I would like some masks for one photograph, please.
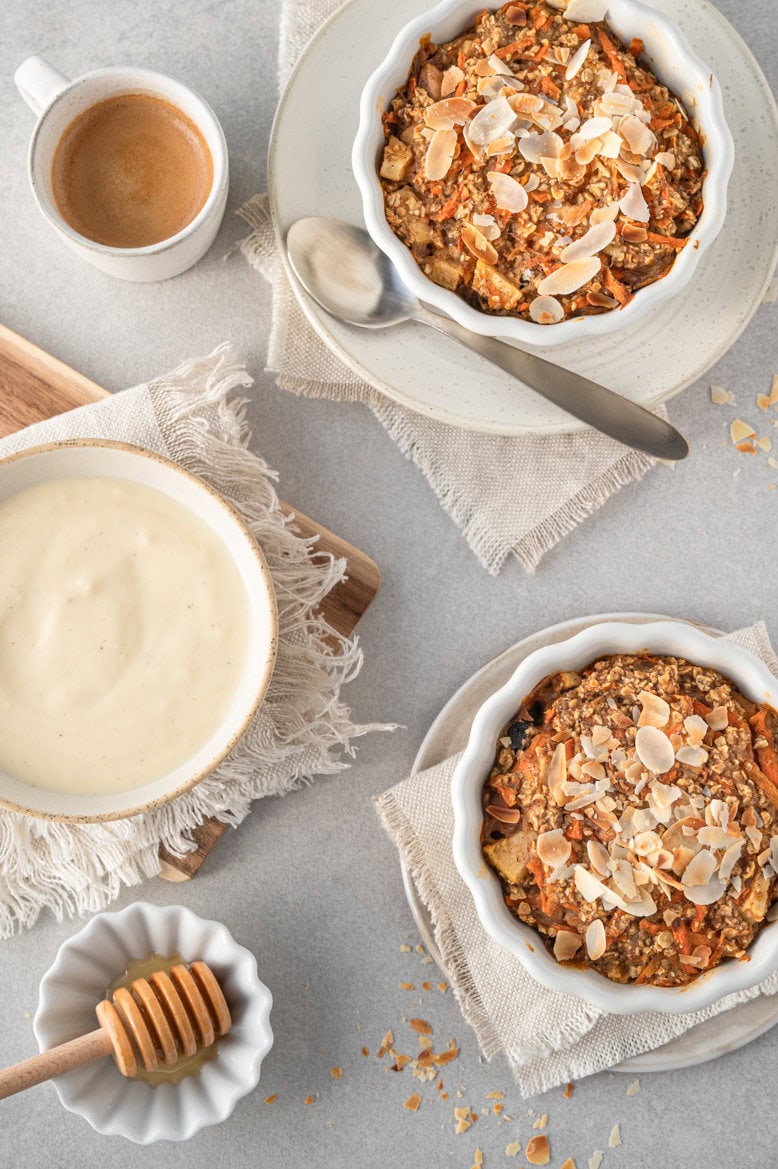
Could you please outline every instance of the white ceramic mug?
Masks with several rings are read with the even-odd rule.
[[[72,81],[40,56],[31,56],[17,70],[13,78],[22,96],[38,118],[29,149],[28,162],[30,183],[40,210],[68,245],[103,272],[128,281],[143,282],[164,280],[186,271],[202,257],[214,241],[225,211],[228,189],[228,151],[222,127],[208,104],[191,89],[161,73],[129,67],[113,67],[95,70]],[[145,247],[119,248],[99,244],[76,232],[60,215],[52,193],[52,160],[57,145],[66,128],[80,113],[102,100],[124,93],[152,93],[177,107],[195,123],[205,139],[213,159],[213,183],[209,196],[196,217],[182,230],[170,238]]]

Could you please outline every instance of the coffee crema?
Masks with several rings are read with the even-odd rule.
[[[66,128],[56,148],[52,163],[52,190],[58,210],[70,227],[92,241],[116,248],[146,247],[170,238],[189,225],[205,204],[213,184],[213,159],[200,129],[178,108],[159,96],[142,93],[126,93],[105,99],[86,109]]]

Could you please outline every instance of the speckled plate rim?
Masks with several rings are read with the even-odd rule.
[[[560,434],[586,431],[586,425],[566,416],[555,422],[524,421],[497,423],[421,402],[403,386],[389,383],[378,368],[369,368],[360,354],[359,330],[340,325],[305,293],[290,267],[284,240],[288,225],[283,214],[284,194],[277,181],[276,159],[287,137],[286,119],[290,98],[299,85],[314,93],[306,75],[314,62],[321,41],[339,21],[346,19],[357,5],[370,5],[372,0],[346,0],[315,33],[298,59],[280,99],[272,127],[268,151],[268,189],[271,215],[277,245],[288,280],[308,321],[330,351],[352,372],[384,395],[419,414],[473,432],[517,436],[532,434]],[[642,405],[652,407],[671,399],[706,373],[740,337],[761,303],[774,273],[778,256],[778,236],[772,240],[762,240],[751,261],[763,273],[747,306],[732,305],[729,329],[715,331],[710,344],[695,366],[685,372],[675,384],[664,384],[661,390],[634,398]],[[778,107],[762,71],[742,37],[708,0],[694,0],[709,21],[718,25],[718,39],[728,53],[736,53],[745,60],[775,132],[778,136]],[[542,351],[545,357],[565,365],[570,359],[565,346]],[[339,215],[339,207],[316,206],[314,199],[304,214]],[[476,379],[486,366],[474,353],[465,363]],[[359,92],[368,70],[364,67],[355,86]],[[350,170],[350,158],[344,158],[341,163]],[[587,371],[587,375],[598,381],[596,371]],[[337,334],[338,328],[347,330],[342,339]],[[347,141],[346,153],[350,156],[351,140]],[[288,134],[289,141],[296,141],[295,133]],[[672,377],[672,367],[668,367],[668,378]],[[361,218],[358,209],[352,218]]]
[[[165,794],[126,809],[92,814],[70,814],[27,807],[0,795],[0,808],[37,819],[53,822],[76,823],[102,823],[129,818],[165,805],[187,792],[212,773],[234,748],[245,733],[265,698],[274,671],[278,645],[278,616],[276,595],[271,573],[263,552],[240,513],[211,485],[169,458],[136,445],[112,440],[91,438],[62,440],[29,447],[0,459],[0,475],[6,466],[50,451],[93,448],[115,450],[155,462],[176,473],[212,499],[241,531],[254,558],[266,591],[267,613],[272,629],[265,658],[254,696],[229,738],[194,775]]]
[[[525,657],[542,646],[566,639],[597,623],[608,621],[618,621],[642,624],[657,620],[686,620],[681,617],[670,618],[666,615],[628,612],[593,615],[561,622],[529,635],[493,658],[468,678],[449,700],[432,723],[420,745],[412,766],[412,774],[436,765],[454,751],[464,747],[471,719],[484,698],[478,689],[486,682],[490,691],[503,684]],[[631,1074],[682,1069],[710,1061],[750,1043],[778,1023],[778,996],[760,995],[693,1027],[661,1047],[627,1059],[609,1070]],[[417,929],[430,954],[444,974],[448,975],[434,937],[434,928],[427,908],[419,895],[406,864],[400,860],[404,891]],[[452,746],[450,728],[452,724],[465,728],[462,742]],[[703,623],[689,622],[708,634],[721,636],[723,631]]]

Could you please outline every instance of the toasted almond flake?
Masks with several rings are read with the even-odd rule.
[[[677,751],[675,758],[681,763],[693,767],[698,768],[704,765],[708,758],[708,752],[702,746],[684,746]]]
[[[590,863],[593,869],[603,877],[609,875],[609,868],[610,858],[607,850],[601,842],[591,839],[587,843],[587,852]]]
[[[543,863],[553,868],[561,864],[565,864],[571,855],[572,847],[560,828],[538,834],[536,848],[537,854]]]
[[[639,222],[650,222],[650,213],[639,182],[635,181],[630,183],[627,193],[619,200],[619,207],[625,216]]]
[[[461,228],[460,239],[469,252],[477,259],[490,266],[496,265],[498,258],[498,253],[490,242],[482,232],[472,224],[466,222]]]
[[[618,1124],[614,1124],[611,1131],[608,1142],[609,1148],[615,1148],[620,1146],[622,1142],[621,1143],[620,1129]]]
[[[265,1097],[264,1102],[266,1105],[270,1105],[274,1103],[277,1099],[277,1094],[274,1093]]]
[[[591,903],[600,898],[604,898],[614,902],[620,909],[626,909],[626,903],[616,891],[610,888],[582,865],[576,865],[574,869],[574,879],[577,890],[585,900]]]
[[[585,936],[586,951],[591,961],[596,961],[600,959],[606,950],[607,942],[605,929],[602,921],[597,918],[592,921],[587,928]]]
[[[719,879],[726,882],[730,879],[734,868],[740,858],[744,844],[742,838],[733,843],[725,852],[720,863],[718,873]]]
[[[705,717],[705,720],[712,730],[717,731],[724,730],[728,724],[728,710],[726,706],[718,706],[710,711]]]
[[[640,155],[646,155],[655,142],[654,134],[641,120],[633,115],[627,115],[619,125],[619,133],[624,138],[633,154]]]
[[[445,981],[437,982],[437,989],[442,993],[446,993],[448,989],[448,985]]]
[[[407,1099],[403,1102],[403,1108],[413,1112],[417,1112],[422,1102],[422,1098],[418,1093],[414,1093]]]
[[[548,1137],[544,1134],[530,1138],[526,1146],[525,1155],[528,1162],[533,1165],[545,1165],[549,1163],[550,1159],[550,1149]]]
[[[773,444],[769,436],[764,436],[756,440],[756,444],[764,453],[769,453],[772,449]]]
[[[736,446],[744,441],[755,437],[755,432],[749,424],[740,419],[736,419],[731,423],[730,430],[730,435],[732,443]]]
[[[508,101],[503,95],[490,101],[480,109],[468,123],[468,134],[471,141],[478,146],[484,147],[496,139],[503,137],[516,124],[516,114]]]
[[[411,947],[406,944],[401,944],[399,948],[400,952],[405,953],[411,953]]]
[[[713,876],[708,883],[703,885],[684,886],[683,892],[688,900],[697,905],[709,905],[719,900],[726,891],[726,883]]]
[[[543,98],[533,94],[527,93],[517,93],[507,100],[515,113],[523,115],[530,115],[538,113],[544,108],[545,103]]]
[[[453,129],[443,129],[435,131],[425,154],[424,170],[425,178],[429,181],[439,181],[445,177],[451,165],[456,147],[457,141],[457,132]]]
[[[428,106],[424,111],[424,120],[426,125],[433,130],[450,130],[456,124],[463,125],[476,107],[475,103],[469,99],[462,97],[449,97]]]
[[[552,296],[538,296],[530,304],[529,311],[531,319],[536,323],[543,325],[556,324],[564,318],[564,309],[560,302]]]
[[[604,20],[607,12],[607,0],[570,0],[563,14],[566,19],[580,23],[598,22]]]
[[[548,788],[553,794],[556,788],[560,786],[566,781],[567,775],[567,771],[566,752],[564,743],[559,743],[555,748],[551,758],[545,778]]]
[[[499,209],[518,214],[526,208],[529,200],[525,188],[514,178],[507,174],[496,171],[488,171],[487,176],[496,205]]]
[[[577,49],[568,63],[565,74],[565,80],[569,81],[575,78],[582,67],[585,61],[591,46],[591,39],[587,39]]]
[[[721,405],[727,404],[733,400],[732,394],[723,387],[716,385],[710,385],[710,396],[712,404]]]
[[[312,1105],[315,1101],[315,1095],[310,1095],[305,1097],[303,1103],[306,1105]]]
[[[676,157],[673,152],[665,151],[657,153],[654,157],[654,161],[668,170],[674,170],[676,163]]]
[[[390,1029],[385,1034],[377,1053],[377,1058],[381,1058],[393,1047],[394,1039],[392,1030]]]
[[[726,850],[733,844],[733,838],[729,832],[718,826],[708,826],[698,831],[697,838],[700,843],[706,847],[717,850],[722,849]]]
[[[420,1035],[428,1035],[432,1034],[433,1030],[430,1024],[424,1020],[417,1018],[410,1018],[408,1021],[411,1028]]]
[[[649,726],[659,728],[666,726],[670,717],[670,706],[664,699],[654,693],[643,690],[637,695],[642,707],[638,720],[638,727]]]
[[[575,1163],[572,1158],[567,1158],[561,1166],[560,1169],[576,1169]]]
[[[500,138],[496,139],[490,143],[486,149],[487,157],[491,157],[510,154],[514,151],[516,142],[515,135],[510,133]]]
[[[619,213],[619,206],[618,202],[613,202],[601,207],[597,208],[591,213],[589,221],[591,225],[595,225],[608,220],[615,220]]]
[[[599,1150],[595,1150],[592,1155],[588,1159],[588,1169],[600,1169],[604,1156],[603,1152]]]
[[[519,1141],[510,1142],[506,1147],[505,1152],[506,1157],[516,1157],[522,1152],[522,1143]]]
[[[612,242],[616,234],[616,227],[614,222],[610,220],[605,220],[587,229],[586,233],[565,248],[561,254],[561,259],[567,263],[592,256],[604,249]]]
[[[698,715],[691,715],[684,718],[684,727],[691,743],[694,745],[701,743],[709,729],[708,725],[705,720]]]
[[[532,1127],[536,1130],[540,1130],[544,1129],[547,1125],[548,1121],[548,1114],[543,1113],[535,1120]]]
[[[478,229],[488,240],[492,241],[500,236],[501,232],[499,226],[491,214],[476,213],[472,217],[472,222]],[[509,738],[501,740],[503,746],[508,747],[512,746]]]
[[[538,286],[539,293],[543,295],[566,295],[576,291],[591,280],[601,270],[601,260],[597,257],[591,257],[564,264],[542,280]]]
[[[600,115],[589,118],[584,121],[574,137],[574,140],[588,141],[597,138],[613,129],[611,117]]]
[[[653,726],[640,726],[636,733],[635,740],[635,750],[641,764],[654,774],[663,774],[671,769],[675,760],[675,753],[669,738],[660,728]]]
[[[626,1095],[629,1097],[633,1097],[639,1093],[640,1089],[640,1080],[633,1080],[629,1085],[626,1090]]]
[[[336,1066],[330,1069],[330,1074],[332,1078],[338,1080],[342,1079],[343,1071],[341,1067]]]
[[[555,958],[560,962],[569,961],[577,952],[581,946],[581,939],[578,934],[570,930],[560,929],[556,936],[553,949]]]
[[[452,94],[461,81],[465,79],[464,73],[458,66],[453,65],[444,72],[441,82],[441,94],[444,98]]]
[[[543,158],[558,158],[562,151],[564,145],[562,139],[552,131],[546,131],[542,133],[534,133],[519,139],[519,151],[526,160],[534,164],[539,164]]]

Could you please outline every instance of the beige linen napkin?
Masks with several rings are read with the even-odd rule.
[[[245,256],[273,286],[273,317],[267,364],[281,387],[301,395],[367,404],[406,456],[420,468],[441,503],[461,530],[484,568],[496,575],[511,553],[531,572],[545,553],[624,485],[643,477],[654,461],[595,432],[567,436],[506,438],[471,433],[435,421],[393,403],[347,369],[323,344],[300,309],[278,256],[266,198],[258,195],[239,211],[252,230],[240,246]],[[283,86],[307,41],[339,4],[339,0],[283,0],[280,29],[279,80]]]
[[[77,438],[108,438],[141,446],[173,459],[206,481],[239,509],[262,547],[270,569],[278,602],[279,630],[277,662],[265,701],[240,743],[214,773],[180,798],[150,813],[103,825],[53,824],[0,810],[0,938],[32,924],[44,907],[57,916],[99,910],[118,895],[123,885],[133,885],[159,872],[159,844],[180,855],[194,847],[189,832],[209,816],[235,827],[249,813],[252,799],[269,794],[283,794],[316,776],[345,768],[356,737],[379,727],[355,725],[340,697],[341,686],[359,673],[362,657],[355,639],[338,636],[316,612],[320,601],[345,574],[346,562],[316,552],[315,543],[297,536],[293,524],[280,509],[273,482],[276,476],[262,460],[250,452],[242,402],[229,393],[252,382],[226,345],[208,356],[186,363],[165,377],[36,425],[0,441],[0,457],[45,442]]]
[[[546,989],[529,976],[517,958],[492,941],[481,926],[470,893],[456,869],[452,855],[453,813],[451,809],[450,782],[458,755],[402,782],[375,800],[385,829],[404,860],[433,923],[434,934],[448,976],[466,1019],[474,1028],[486,1059],[503,1052],[523,1095],[531,1095],[611,1067],[625,1059],[663,1045],[695,1025],[757,995],[778,993],[778,973],[747,992],[730,995],[707,1009],[683,1015],[660,1014],[610,1015],[576,997]],[[755,653],[778,676],[778,662],[763,623],[729,635],[727,639]]]

